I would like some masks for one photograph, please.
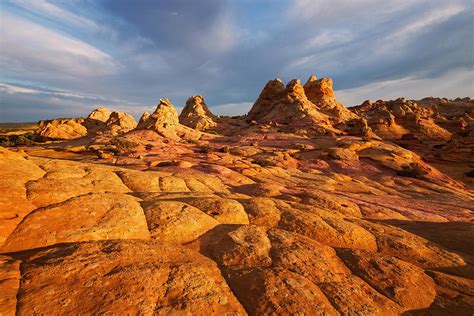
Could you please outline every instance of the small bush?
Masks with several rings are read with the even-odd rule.
[[[230,153],[230,148],[229,146],[225,146],[219,149],[219,152],[224,153]]]
[[[423,178],[428,172],[421,167],[418,163],[411,163],[408,165],[402,165],[402,170],[398,171],[397,174],[401,176],[415,178]]]
[[[38,143],[43,143],[52,139],[40,135],[29,132],[24,134],[18,135],[4,135],[0,136],[0,146],[9,147],[19,146],[32,145]]]
[[[152,150],[154,147],[154,145],[149,143],[150,144],[146,144],[145,147],[146,150]]]
[[[264,159],[258,158],[254,159],[253,159],[252,163],[256,164],[262,167],[267,167],[271,165],[272,164],[268,161]]]
[[[214,130],[210,130],[205,132],[207,132],[207,133],[215,135],[221,135],[223,134],[218,131]]]
[[[196,152],[201,153],[208,153],[212,150],[211,149],[210,147],[205,145],[200,145],[202,146],[198,146],[198,151]]]
[[[134,142],[121,137],[115,137],[117,138],[113,138],[110,142],[110,145],[114,146],[116,148],[116,152],[120,154],[121,153],[129,152],[138,146],[138,144]]]

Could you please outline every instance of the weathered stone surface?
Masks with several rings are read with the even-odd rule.
[[[177,111],[168,99],[161,99],[155,110],[151,115],[143,115],[137,126],[137,130],[153,130],[161,136],[165,138],[176,140],[182,137],[194,138],[199,138],[200,133],[179,123],[179,119]]]
[[[17,292],[20,285],[21,274],[20,273],[20,261],[12,258],[12,257],[0,255],[0,315],[8,316],[12,316],[16,314],[17,298]]]
[[[83,124],[85,119],[79,118],[72,118],[68,119],[57,119],[44,121],[40,121],[38,125],[39,132],[38,133],[39,135],[55,139],[73,139],[82,137],[87,135],[87,128]]]
[[[390,300],[375,290],[356,276],[349,276],[348,278],[340,282],[335,282],[323,283],[319,285],[321,289],[332,305],[343,315],[400,315],[404,310],[401,306]]]
[[[278,314],[319,315],[338,315],[337,311],[332,307],[330,302],[316,285],[300,275],[286,270],[273,270],[265,268],[257,268],[259,269],[245,270],[232,273],[228,282],[236,296],[242,304],[251,315]]]
[[[179,117],[180,123],[187,126],[201,131],[209,129],[217,126],[217,117],[211,113],[206,104],[202,96],[197,95],[189,98]]]
[[[18,296],[17,314],[24,315],[36,313],[48,315],[81,314],[181,314],[200,314],[204,312],[212,314],[233,313],[237,315],[245,315],[245,311],[229,289],[214,263],[208,259],[178,246],[172,246],[144,241],[103,241],[58,246],[38,251],[23,261],[23,278]]]
[[[38,209],[26,216],[11,234],[3,246],[2,251],[15,251],[42,247],[59,243],[108,239],[149,239],[150,235],[142,209],[136,198],[127,195],[115,193],[95,193],[72,198],[62,203]]]
[[[347,266],[359,277],[365,281],[380,293],[407,309],[421,309],[429,307],[434,300],[436,294],[434,281],[419,268],[412,264],[405,262],[394,257],[386,256],[381,255],[362,250],[347,250],[338,252],[339,256],[343,259]]]
[[[215,219],[222,224],[249,224],[249,220],[244,208],[240,203],[235,200],[226,198],[208,197],[198,197],[194,198],[189,198],[182,200],[185,202],[199,209],[205,213],[211,216]]]
[[[164,242],[179,244],[189,242],[194,240],[219,224],[215,219],[196,208],[186,203],[173,201],[159,201],[147,202],[143,203],[146,219],[150,232],[152,238]]]
[[[97,120],[105,123],[106,122],[108,121],[112,113],[110,110],[104,107],[99,107],[91,112],[88,116],[87,118],[90,119]]]
[[[323,218],[315,214],[296,210],[282,212],[278,228],[298,233],[327,245],[335,247],[377,250],[376,238],[370,232],[359,226],[343,219],[339,218],[327,217]]]
[[[330,247],[295,233],[286,232],[286,231],[273,229],[267,232],[272,245],[270,255],[274,266],[296,272],[316,284],[324,282],[340,281],[350,274],[350,271],[338,257],[334,249]]]
[[[13,152],[0,146],[0,237],[0,248],[6,239],[23,217],[36,207],[27,199],[25,186],[27,182],[41,178],[46,173],[31,160],[25,159],[22,155]]]
[[[37,207],[41,207],[62,202],[73,197],[90,193],[97,193],[112,192],[123,193],[131,191],[115,173],[113,169],[105,167],[57,160],[45,161],[42,166],[47,172],[45,176],[38,180],[27,183],[26,187],[28,199]]]

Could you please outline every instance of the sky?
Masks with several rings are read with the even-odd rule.
[[[191,95],[203,95],[212,112],[223,115],[234,115],[247,113],[268,80],[278,77],[286,82],[297,77],[304,83],[310,75],[333,78],[337,98],[347,106],[354,106],[368,99],[422,98],[428,96],[449,97],[474,97],[474,0],[236,0],[154,0],[0,0],[0,122],[34,121],[56,117],[85,116],[99,105],[130,113],[138,118],[145,110],[153,111],[160,98],[169,98],[179,111]]]

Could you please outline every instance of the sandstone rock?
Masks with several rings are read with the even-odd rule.
[[[342,282],[332,282],[320,284],[321,289],[330,302],[341,314],[346,315],[398,315],[402,313],[404,309],[395,303],[379,293],[359,278],[354,276],[350,276]]]
[[[215,219],[196,208],[185,203],[172,201],[155,201],[143,203],[143,207],[152,238],[164,242],[176,244],[189,242],[194,240],[219,224]]]
[[[300,275],[287,270],[273,270],[266,268],[259,268],[257,269],[237,271],[231,274],[228,278],[228,282],[236,296],[242,304],[251,315],[282,314],[311,315],[339,315],[325,296],[316,285]]]
[[[359,155],[358,157],[357,153],[352,150],[345,148],[340,148],[336,147],[334,148],[330,148],[328,152],[328,158],[330,159],[337,160],[354,161],[358,161],[359,159]]]
[[[87,135],[88,132],[86,127],[83,124],[85,119],[79,118],[72,118],[68,119],[57,119],[44,121],[40,121],[38,125],[38,134],[45,137],[56,139],[73,139],[82,137]]]
[[[0,315],[11,316],[15,315],[17,302],[17,292],[20,285],[20,281],[21,277],[20,272],[20,260],[16,260],[8,256],[0,255]]]
[[[112,113],[110,110],[104,107],[99,107],[91,112],[87,118],[89,119],[96,120],[106,123]]]
[[[2,249],[4,251],[14,251],[44,247],[58,243],[110,239],[149,239],[150,235],[147,227],[147,223],[141,207],[136,198],[127,195],[114,193],[103,193],[99,194],[90,194],[72,198],[62,203],[38,209],[28,215],[24,219],[9,236]]]
[[[278,228],[299,233],[312,239],[327,245],[335,247],[376,250],[377,248],[376,240],[373,235],[366,230],[359,226],[340,218],[325,217],[324,219],[315,214],[296,210],[286,210],[282,213]]]
[[[284,89],[283,84],[280,79],[278,79],[268,82],[250,111],[247,116],[247,121],[254,120],[261,124],[270,122],[280,124],[288,125],[293,128],[297,128],[304,125],[307,129],[320,134],[325,134],[333,132],[337,132],[330,123],[328,117],[324,114],[318,111],[317,107],[307,99],[303,88],[297,79],[290,81]]]
[[[50,161],[43,165],[43,168],[50,168],[45,177],[33,182],[28,182],[26,186],[27,194],[28,199],[37,207],[41,207],[62,202],[70,198],[89,193],[96,193],[111,192],[124,193],[130,191],[112,169],[105,167],[91,165],[90,166],[79,163],[70,163],[59,160],[60,161]]]
[[[172,246],[144,241],[104,241],[63,245],[38,251],[25,259],[23,265],[24,275],[18,295],[17,313],[21,315],[36,313],[48,315],[71,314],[200,314],[204,312],[213,314],[232,313],[236,315],[245,315],[245,311],[229,289],[216,266],[211,260],[178,246]]]
[[[319,110],[329,116],[334,123],[339,123],[347,121],[358,117],[348,109],[335,98],[332,79],[328,78],[317,79],[313,74],[304,85],[304,91],[309,101],[315,104]]]
[[[421,309],[429,307],[436,295],[435,284],[431,278],[425,274],[423,270],[411,264],[389,256],[385,256],[361,250],[341,250],[338,254],[344,261],[349,268],[359,277],[365,281],[380,293],[409,310],[414,309]]]
[[[367,220],[353,220],[372,233],[375,237],[377,241],[377,247],[379,251],[384,254],[396,257],[426,269],[461,266],[465,265],[465,261],[458,255],[448,251],[420,237],[397,228],[391,226],[368,222]]]
[[[0,147],[0,236],[0,247],[22,218],[35,208],[34,204],[30,202],[27,198],[25,186],[28,181],[32,181],[42,177],[46,173],[31,160],[25,159],[22,155],[13,152],[2,147]]]
[[[217,117],[211,113],[206,104],[203,97],[196,95],[198,96],[193,96],[188,99],[185,106],[182,111],[179,117],[180,123],[187,126],[201,131],[209,129],[217,126]]]
[[[154,112],[148,116],[144,114],[138,124],[137,129],[153,130],[161,136],[168,139],[177,140],[181,137],[194,138],[199,138],[200,133],[181,124],[180,125],[177,111],[168,99],[160,99],[160,102]]]
[[[252,267],[267,266],[271,264],[269,253],[271,246],[270,240],[268,239],[265,228],[257,226],[253,226],[245,225],[229,232],[219,241],[213,249],[212,255],[218,264],[226,267],[230,267],[237,269],[248,267]]]
[[[247,212],[249,220],[252,225],[257,225],[261,226],[274,227],[277,225],[280,220],[280,211],[273,200],[271,198],[259,197],[247,199],[244,203],[245,211]]]
[[[109,118],[105,123],[107,127],[106,130],[110,132],[112,135],[116,135],[130,131],[134,129],[137,125],[136,120],[129,114],[121,112],[112,112]]]
[[[199,209],[205,213],[211,216],[215,219],[222,224],[249,224],[249,220],[244,208],[240,203],[235,200],[226,198],[208,197],[192,197],[190,198],[183,199],[183,201]]]
[[[324,282],[338,282],[350,275],[350,271],[338,257],[334,249],[311,239],[298,234],[276,229],[272,229],[267,233],[271,242],[271,246],[270,255],[272,259],[273,266],[295,272],[301,275],[316,284]]]

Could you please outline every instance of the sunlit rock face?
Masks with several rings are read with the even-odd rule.
[[[187,126],[201,131],[204,130],[210,129],[217,126],[216,119],[217,121],[217,117],[211,113],[206,104],[202,96],[191,96],[186,102],[186,104],[181,113],[179,117],[180,123]]]

